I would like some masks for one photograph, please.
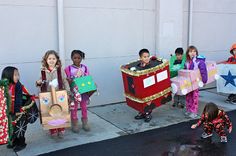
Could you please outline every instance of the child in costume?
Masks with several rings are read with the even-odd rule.
[[[89,104],[89,98],[91,94],[87,93],[83,93],[81,96],[79,92],[78,91],[78,87],[74,87],[73,89],[71,86],[71,91],[73,94],[73,101],[71,104],[71,112],[72,126],[72,130],[74,133],[78,133],[79,131],[78,120],[78,116],[77,111],[78,113],[78,108],[79,104],[80,104],[82,115],[81,122],[82,120],[82,128],[86,131],[90,131],[90,128],[88,124],[87,107],[88,102]],[[82,61],[85,57],[85,53],[79,50],[73,50],[71,54],[71,58],[73,62],[73,64],[66,67],[65,70],[68,82],[69,82],[70,85],[70,87],[73,80],[73,79],[89,75],[89,71],[87,66],[81,63]]]
[[[186,61],[186,54],[185,56],[183,48],[177,48],[175,51],[175,55],[173,56],[171,56],[170,63],[170,74],[171,78],[172,78],[178,75],[178,72],[179,70],[184,68],[184,65]],[[174,107],[178,106],[176,107],[184,108],[185,98],[185,96],[175,95],[173,99],[174,99],[174,102],[172,106]]]
[[[202,82],[205,84],[207,82],[208,78],[207,70],[205,62],[205,58],[202,56],[198,55],[198,51],[196,47],[192,46],[188,47],[186,54],[187,59],[185,64],[185,68],[189,70],[193,70],[198,69],[200,70],[201,78],[202,76]],[[186,95],[186,112],[185,114],[192,118],[197,118],[198,106],[199,90],[197,89],[191,92]]]
[[[230,52],[232,56],[228,58],[227,62],[230,63],[235,63],[236,65],[236,44],[233,44],[230,50]],[[226,102],[233,103],[231,104],[236,104],[236,94],[230,94],[226,100]]]
[[[175,50],[175,54],[173,57],[171,54],[170,65],[170,72],[171,78],[172,78],[178,75],[178,72],[179,70],[184,68],[184,65],[186,61],[186,55],[184,55],[184,51],[182,47],[181,49],[180,47]]]
[[[13,148],[14,151],[17,152],[25,148],[27,144],[25,142],[25,134],[27,127],[28,120],[27,119],[27,114],[25,111],[25,109],[23,101],[23,94],[25,94],[29,95],[28,91],[26,89],[21,83],[19,80],[19,72],[17,68],[10,66],[9,66],[5,68],[4,69],[2,73],[2,80],[7,79],[9,83],[9,94],[11,99],[9,103],[7,105],[8,127],[8,136],[9,134],[8,143],[8,148]],[[18,124],[20,123],[25,123],[23,124]]]
[[[58,81],[58,88],[57,86],[56,90],[61,90],[66,89],[69,95],[70,93],[70,89],[67,81],[65,75],[64,71],[61,68],[61,62],[58,54],[54,50],[50,50],[46,52],[42,60],[41,78],[37,81],[36,80],[36,85],[40,87],[41,87],[41,92],[49,92],[51,91],[49,83],[50,82],[55,79],[59,80]],[[55,129],[50,129],[50,135],[54,138],[56,138],[58,135],[59,138],[63,138],[65,132],[65,128],[59,128]]]
[[[138,64],[138,68],[143,69],[147,69],[151,68],[150,62],[150,58],[150,54],[148,49],[141,49],[139,52],[140,59],[140,63]],[[152,118],[151,114],[152,112],[150,109],[149,111],[145,113],[139,112],[138,115],[135,116],[136,121],[137,120],[144,119],[145,122],[150,122]],[[151,59],[155,59],[153,58],[151,58]]]
[[[220,136],[221,140],[221,142],[227,142],[227,136],[225,130],[226,125],[230,134],[232,130],[232,124],[229,118],[225,112],[225,111],[220,109],[213,103],[208,103],[205,107],[201,116],[197,123],[192,125],[191,128],[194,129],[198,127],[202,124],[203,124],[203,127],[204,131],[201,137],[203,138],[207,138],[212,136],[213,134],[213,130]]]

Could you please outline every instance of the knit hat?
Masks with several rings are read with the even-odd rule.
[[[233,56],[233,50],[236,49],[236,43],[235,43],[231,46],[230,51],[230,52]]]

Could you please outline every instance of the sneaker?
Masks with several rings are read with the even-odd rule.
[[[224,101],[227,103],[231,103],[231,99],[228,98]]]
[[[212,134],[208,134],[204,132],[201,136],[201,138],[205,138],[204,139],[212,136],[214,134],[210,133]]]
[[[147,114],[145,117],[144,121],[146,122],[150,122],[152,118],[152,115],[151,114]]]
[[[230,103],[236,105],[236,100],[234,100],[232,101],[231,99]]]
[[[18,145],[13,148],[14,153],[15,152],[18,152],[22,150],[26,147],[26,144],[22,145]]]
[[[179,108],[183,109],[184,107],[185,106],[181,103],[178,103],[177,107],[178,105],[178,109]]]
[[[137,120],[144,119],[145,117],[145,113],[141,113],[141,111],[139,114],[135,116],[136,121]]]
[[[193,119],[197,119],[198,117],[198,115],[194,113],[190,113],[189,117]]]
[[[9,149],[13,148],[17,145],[9,145],[8,143],[7,148]]]
[[[227,137],[225,136],[221,136],[221,142],[223,143],[227,143]]]
[[[64,137],[64,132],[58,132],[58,138],[63,139]]]
[[[190,114],[191,113],[187,111],[183,113],[185,114],[183,115],[189,116]]]
[[[50,136],[52,139],[56,139],[58,135],[55,133],[54,134],[50,134]]]

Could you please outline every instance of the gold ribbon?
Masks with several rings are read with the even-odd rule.
[[[122,66],[120,67],[121,71],[129,75],[134,76],[138,76],[150,74],[150,73],[155,72],[158,70],[164,69],[165,67],[169,66],[169,62],[167,60],[163,59],[157,59],[158,61],[162,61],[163,63],[154,67],[148,69],[137,71],[132,71],[126,68],[124,67],[126,66]],[[128,65],[132,63],[133,62],[126,64]]]
[[[140,103],[146,103],[148,102],[156,99],[167,94],[167,93],[171,92],[171,87],[168,88],[162,91],[148,97],[140,99],[141,98],[137,98],[131,95],[126,93],[124,94],[126,98],[127,98],[133,101]]]

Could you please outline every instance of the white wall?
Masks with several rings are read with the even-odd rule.
[[[21,76],[21,80],[31,92],[36,92],[35,85],[35,80],[39,78],[40,72],[40,63],[42,56],[46,50],[51,49],[57,49],[57,32],[56,5],[55,1],[50,0],[36,1],[26,0],[22,1],[14,0],[0,0],[0,19],[1,23],[0,32],[0,44],[1,42],[0,51],[1,56],[0,59],[0,73],[3,68],[9,65],[19,68]]]
[[[212,60],[221,61],[228,58],[230,56],[229,52],[229,48],[230,48],[232,44],[236,42],[236,26],[235,28],[236,23],[235,19],[236,15],[236,0],[217,0],[217,2],[214,0],[193,0],[193,23],[192,40],[192,44],[196,46],[201,54],[205,55],[208,60]],[[184,0],[185,4],[184,10],[185,18],[186,20],[188,10],[187,9],[187,4],[188,0]],[[186,24],[184,24],[184,30],[187,29]],[[187,22],[185,19],[185,23]],[[185,44],[186,46],[186,41]]]
[[[93,96],[93,105],[96,105],[123,101],[123,86],[120,69],[120,65],[127,63],[138,58],[138,51],[144,47],[149,49],[153,53],[155,53],[155,0],[98,0],[100,1],[93,0],[89,1],[79,0],[69,0],[65,2],[65,42],[67,64],[70,64],[70,52],[74,49],[80,49],[86,53],[86,60],[83,62],[88,65],[100,91],[100,97]]]
[[[157,6],[157,22],[159,26],[158,29],[157,46],[158,44],[158,55],[164,58],[170,59],[170,54],[174,54],[175,49],[178,47],[182,47],[183,45],[183,18],[183,0],[177,0],[179,1],[173,0],[159,0]]]
[[[93,96],[92,105],[98,105],[123,101],[123,86],[119,66],[138,58],[138,51],[142,48],[146,48],[150,49],[151,53],[166,58],[179,46],[187,47],[187,28],[188,0],[86,0],[64,0],[65,51],[66,61],[66,65],[70,64],[70,54],[73,49],[80,49],[86,53],[86,58],[84,61],[88,66],[100,90],[101,96]],[[46,50],[53,49],[58,51],[57,6],[56,0],[42,0],[38,1],[26,0],[0,0],[0,19],[1,23],[0,32],[0,72],[6,65],[14,65],[20,69],[21,76],[21,80],[31,92],[36,93],[36,89],[33,82],[39,77],[40,63],[41,59]],[[236,14],[236,1],[232,0],[207,0],[193,0],[193,29],[192,44],[196,45],[200,52],[212,60],[221,60],[229,56],[227,51],[233,42],[235,42],[236,34],[235,20]]]

